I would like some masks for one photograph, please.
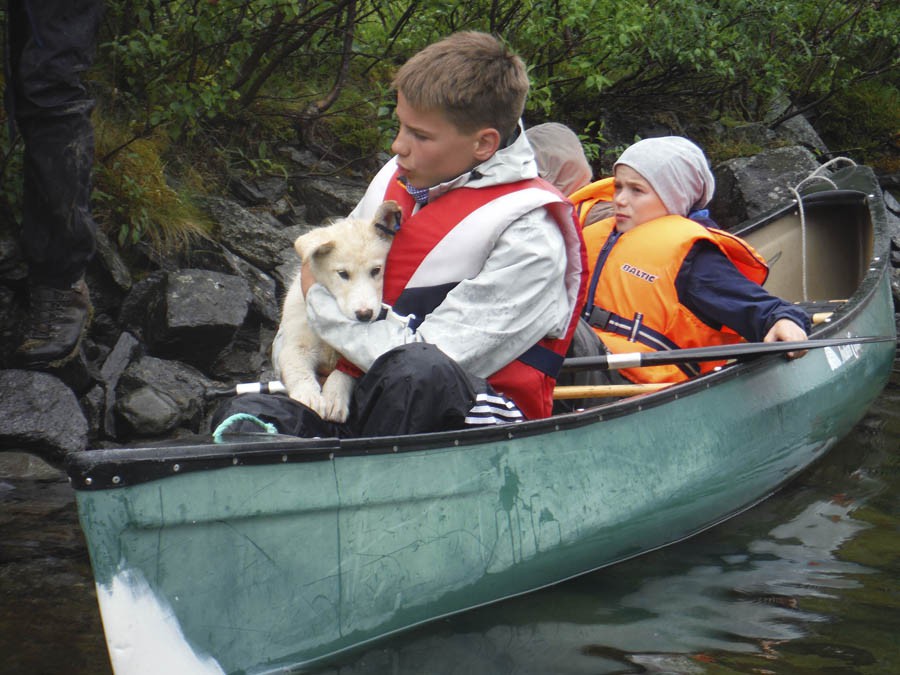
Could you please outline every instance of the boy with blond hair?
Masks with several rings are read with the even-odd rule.
[[[573,331],[584,284],[584,245],[569,202],[541,178],[520,121],[529,85],[524,63],[493,35],[461,31],[425,48],[400,67],[393,82],[399,128],[391,150],[396,154],[379,172],[350,216],[369,220],[383,201],[393,199],[401,205],[402,214],[385,267],[384,297],[387,318],[371,323],[354,322],[341,313],[333,296],[303,272],[308,316],[314,330],[346,358],[340,368],[359,376],[346,426],[324,423],[297,402],[290,422],[269,414],[280,430],[299,435],[380,435],[434,431],[544,417],[550,415],[554,382]]]

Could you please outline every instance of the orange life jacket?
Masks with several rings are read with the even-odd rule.
[[[590,183],[571,194],[569,197],[575,206],[577,220],[583,228],[585,225],[588,214],[593,206],[600,202],[612,202],[614,197],[614,179],[612,176]]]
[[[616,219],[609,218],[584,228],[591,279],[584,316],[612,353],[642,352],[737,343],[743,339],[727,326],[716,330],[704,322],[679,302],[675,285],[676,278],[687,254],[697,241],[707,241],[717,246],[745,277],[762,285],[768,274],[768,268],[763,258],[748,244],[739,238],[721,230],[706,227],[686,218],[670,215],[641,224],[620,235],[614,228]],[[633,382],[677,382],[710,371],[725,362],[715,361],[625,369],[619,372]]]

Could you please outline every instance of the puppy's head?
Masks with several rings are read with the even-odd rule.
[[[362,321],[373,321],[378,317],[381,307],[384,264],[398,223],[400,209],[396,202],[388,201],[380,206],[372,222],[350,219],[342,219],[303,235],[296,240],[294,246],[303,263],[308,263],[316,281],[324,286],[334,295],[342,312],[348,317]]]

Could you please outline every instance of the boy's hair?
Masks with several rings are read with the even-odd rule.
[[[500,133],[501,141],[505,141],[512,136],[522,115],[529,86],[529,82],[524,62],[495,37],[486,33],[467,31],[455,33],[426,47],[414,55],[400,68],[392,82],[392,87],[402,93],[412,107],[419,110],[439,110],[462,132],[471,133],[487,127],[494,128]]]

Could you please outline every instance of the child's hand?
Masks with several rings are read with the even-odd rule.
[[[312,271],[311,266],[308,262],[304,262],[301,267],[301,286],[303,297],[305,298],[310,287],[317,282]]]
[[[763,342],[779,342],[802,341],[807,340],[807,334],[799,325],[789,319],[780,319],[772,326],[764,338]],[[808,350],[802,350],[787,353],[787,358],[791,359],[800,358],[806,354]]]

